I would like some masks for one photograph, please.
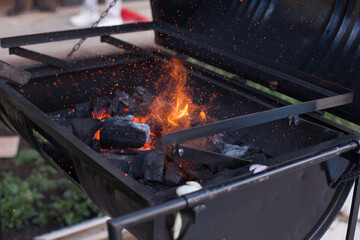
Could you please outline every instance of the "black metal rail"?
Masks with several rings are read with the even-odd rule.
[[[191,193],[175,200],[169,201],[163,204],[148,208],[114,219],[108,221],[109,236],[111,240],[117,240],[122,239],[121,233],[124,228],[128,228],[175,212],[186,209],[190,209],[200,205],[207,200],[226,192],[230,189],[238,189],[260,181],[265,181],[269,179],[293,172],[297,169],[305,168],[328,160],[341,154],[351,151],[357,150],[359,147],[359,143],[355,140],[344,145],[335,147],[311,157],[306,158],[268,171],[263,173],[258,174],[248,178],[230,183],[211,189],[206,189]],[[349,240],[353,239],[354,235],[356,222],[352,221],[354,217],[356,221],[358,211],[354,211],[349,220],[352,224],[349,223],[348,234],[346,239]],[[357,183],[354,195],[353,206],[358,208],[360,201],[360,188]]]

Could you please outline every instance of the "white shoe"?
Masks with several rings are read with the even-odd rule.
[[[102,19],[98,25],[98,27],[111,26],[118,25],[122,25],[123,23],[123,21],[121,17],[106,16],[103,20]]]
[[[84,9],[76,15],[70,18],[70,23],[75,26],[78,27],[90,26],[92,24],[99,19],[100,15],[96,12],[94,12]]]

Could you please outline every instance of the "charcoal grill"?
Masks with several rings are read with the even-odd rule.
[[[173,239],[172,229],[176,212],[182,212],[183,224],[179,239],[320,239],[337,215],[355,182],[352,210],[346,239],[353,239],[360,200],[359,169],[359,134],[323,117],[324,110],[359,125],[360,119],[357,113],[359,98],[357,83],[359,38],[357,14],[359,2],[353,1],[265,1],[226,1],[219,3],[212,1],[158,1],[152,1],[154,22],[38,34],[1,39],[1,47],[9,49],[10,53],[38,61],[43,64],[24,68],[31,73],[31,80],[24,86],[0,80],[0,115],[3,122],[33,145],[50,163],[82,189],[102,211],[114,218],[108,225],[111,239],[121,239],[121,229],[126,228],[139,239]],[[47,113],[70,108],[77,103],[87,101],[99,93],[108,94],[117,86],[126,89],[146,82],[150,84],[159,74],[162,64],[174,58],[181,62],[190,78],[194,96],[204,91],[208,94],[220,93],[217,99],[222,108],[212,113],[219,121],[162,135],[161,146],[172,146],[174,155],[201,162],[223,163],[227,157],[187,146],[184,142],[224,131],[232,131],[255,142],[273,156],[262,163],[269,167],[265,172],[254,174],[248,171],[247,164],[203,185],[202,190],[178,198],[173,191],[152,192],[117,168],[51,119]],[[100,37],[101,41],[123,49],[123,53],[98,57],[89,57],[70,62],[27,49],[23,46],[90,37]],[[143,48],[121,40],[113,35],[149,30],[155,31],[158,48]],[[301,101],[294,105],[250,84],[256,83]],[[226,70],[226,75],[212,70],[214,66]],[[193,58],[204,63],[198,65]]]

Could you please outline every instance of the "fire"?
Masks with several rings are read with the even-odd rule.
[[[151,113],[144,117],[134,117],[133,121],[137,123],[148,124],[151,130],[149,141],[139,150],[146,150],[156,148],[156,142],[162,134],[206,123],[208,119],[206,112],[207,108],[203,106],[196,105],[193,101],[190,93],[190,89],[187,86],[187,75],[185,70],[183,70],[181,63],[176,60],[172,60],[172,64],[166,65],[164,69],[164,74],[159,78],[155,84],[156,96],[150,105]],[[105,110],[97,114],[93,113],[94,118],[102,119],[110,116],[109,111]],[[100,139],[100,130],[95,133],[94,139]]]
[[[103,110],[103,111],[97,114],[93,112],[92,113],[93,118],[103,119],[104,118],[109,117],[111,116],[108,111],[109,110]],[[101,140],[100,139],[100,128],[95,134],[93,139]]]
[[[93,112],[92,114],[93,118],[103,119],[104,118],[109,117],[111,116],[108,111],[109,110],[103,110],[103,111],[99,113],[95,113]]]
[[[170,74],[162,76],[155,85],[157,92],[157,96],[152,105],[152,111],[149,119],[150,123],[155,122],[161,125],[161,134],[185,128],[191,127],[193,122],[202,123],[206,123],[206,109],[193,103],[191,96],[189,93],[190,91],[187,86],[187,74],[182,68],[181,63],[176,60],[172,60],[173,64],[166,67],[165,72]]]

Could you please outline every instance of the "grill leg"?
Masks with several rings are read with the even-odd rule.
[[[353,196],[351,209],[350,214],[347,231],[346,240],[354,240],[354,237],[357,223],[357,219],[359,210],[360,200],[360,177],[356,178],[355,183]]]

